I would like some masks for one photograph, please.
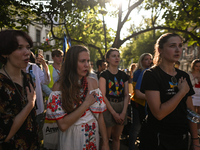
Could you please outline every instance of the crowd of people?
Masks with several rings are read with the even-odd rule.
[[[120,150],[120,137],[127,122],[127,117],[128,105],[131,105],[131,125],[129,131],[129,150],[134,150],[136,139],[140,139],[139,150],[200,150],[199,139],[200,129],[200,125],[189,120],[187,111],[191,110],[200,115],[200,59],[195,59],[191,64],[191,72],[187,73],[179,69],[179,65],[178,61],[182,52],[182,37],[175,33],[167,33],[160,36],[155,43],[155,54],[146,53],[142,54],[137,62],[130,65],[129,77],[124,71],[119,69],[120,57],[120,53],[118,49],[111,47],[105,55],[105,59],[96,61],[97,71],[93,70],[94,62],[90,62],[90,52],[87,47],[80,45],[75,45],[69,48],[64,57],[63,51],[58,49],[52,51],[53,64],[48,65],[41,53],[36,57],[30,50],[33,45],[33,42],[28,34],[19,30],[4,30],[0,32],[0,62],[3,64],[0,70],[0,149],[5,150],[34,150],[47,149],[52,150],[56,149],[61,150]],[[112,140],[112,146],[108,145],[111,138]],[[44,146],[41,145],[43,139]]]

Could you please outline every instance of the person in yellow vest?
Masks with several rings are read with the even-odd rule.
[[[43,91],[44,92],[46,96],[46,100],[48,100],[48,98],[52,91],[52,88],[54,84],[59,78],[61,67],[63,60],[63,51],[59,49],[57,49],[53,51],[52,51],[51,55],[52,53],[53,64],[48,65],[50,74],[51,81],[50,82],[48,85],[44,85],[43,83],[42,87]],[[54,150],[57,149],[57,144],[52,145],[54,144],[49,145],[49,144],[47,143],[52,142],[50,141],[46,139],[45,139],[46,129],[48,126],[44,125],[47,123],[47,124],[50,123],[56,123],[55,119],[54,121],[49,121],[45,119],[43,129],[43,133],[44,141],[45,141],[44,143],[44,147],[48,149]],[[58,138],[54,139],[55,140]]]
[[[138,61],[138,63],[137,67],[134,72],[133,77],[133,87],[134,93],[132,94],[131,101],[132,99],[131,104],[133,113],[132,118],[132,122],[133,122],[130,130],[129,137],[129,150],[134,150],[135,148],[135,142],[140,131],[141,126],[142,122],[145,117],[145,106],[146,100],[145,95],[140,92],[136,86],[136,82],[137,84],[138,79],[143,73],[143,71],[151,66],[153,57],[150,53],[143,53],[140,57]]]
[[[43,85],[42,87],[43,91],[46,95],[48,97],[52,91],[51,89],[52,89],[54,83],[58,80],[60,72],[61,67],[63,60],[63,51],[59,49],[55,49],[57,50],[52,51],[52,54],[53,64],[48,65],[49,68],[51,81],[50,82],[48,85]]]

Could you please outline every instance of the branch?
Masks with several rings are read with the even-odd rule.
[[[134,37],[142,33],[143,33],[153,30],[159,29],[163,29],[175,31],[185,33],[189,35],[195,40],[200,41],[200,38],[199,38],[192,33],[186,30],[181,30],[181,29],[166,27],[158,26],[156,27],[155,27],[143,30],[136,33],[134,33],[123,40],[122,40],[119,42],[121,45],[128,40],[129,40]]]
[[[129,16],[133,9],[134,9],[140,5],[144,0],[139,0],[139,1],[129,7],[128,6],[128,11],[126,15],[123,20],[122,22],[120,19],[120,23],[118,20],[118,29],[120,32],[122,27],[128,19]],[[122,14],[121,15],[122,17]]]
[[[102,59],[105,57],[103,55],[100,48],[92,44],[84,43],[86,42],[78,40],[72,39],[70,40],[78,43],[81,43],[88,46],[89,47],[91,47],[97,49],[100,54]]]
[[[186,9],[185,6],[186,6],[183,0],[181,0],[181,2],[183,6],[184,11],[187,15],[188,19],[190,17],[189,13]]]
[[[123,26],[127,20],[132,10],[141,4],[144,0],[140,0],[128,8],[128,11],[124,19],[122,20],[124,21],[121,21],[122,15],[122,3],[119,7],[119,11],[118,16],[119,14],[118,19],[118,23],[116,35],[115,37],[116,37],[114,41],[113,45],[117,45],[116,41],[117,43],[120,39],[120,33]]]

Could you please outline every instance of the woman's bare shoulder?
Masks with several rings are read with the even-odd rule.
[[[98,84],[96,80],[96,79],[93,78],[88,76],[87,79],[88,83],[88,87],[90,90],[97,89],[98,88]]]
[[[59,82],[55,82],[52,88],[52,91],[59,91],[60,90],[60,86]]]

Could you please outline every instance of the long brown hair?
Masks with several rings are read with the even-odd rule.
[[[70,113],[75,110],[74,106],[74,102],[76,102],[78,104],[79,104],[80,98],[79,94],[81,86],[78,82],[79,78],[77,73],[77,69],[78,59],[79,53],[84,51],[89,53],[89,51],[85,46],[77,45],[76,46],[72,46],[67,52],[65,56],[65,60],[63,64],[62,63],[60,78],[59,80],[61,93],[62,93],[62,108],[68,113]]]

